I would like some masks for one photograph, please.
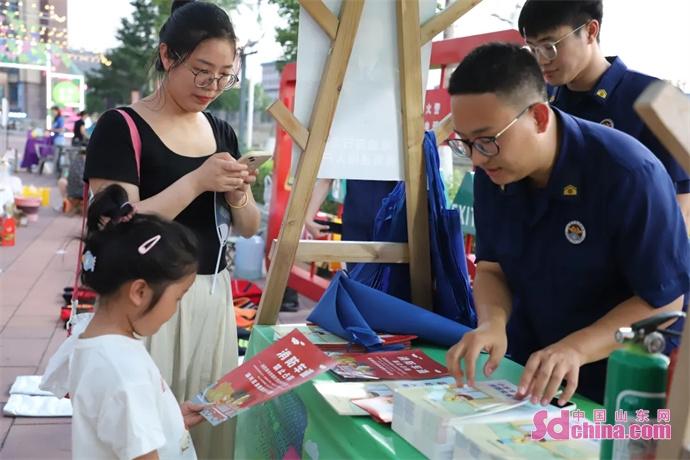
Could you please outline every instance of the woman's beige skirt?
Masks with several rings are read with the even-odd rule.
[[[226,269],[217,274],[214,296],[210,294],[213,275],[198,275],[190,288],[181,301],[177,312],[155,335],[149,338],[147,345],[152,358],[159,368],[163,377],[170,386],[178,401],[182,402],[190,399],[238,365],[237,335],[229,273]],[[234,447],[235,418],[213,428],[209,423],[203,422],[191,430],[193,442],[199,459],[233,458]]]

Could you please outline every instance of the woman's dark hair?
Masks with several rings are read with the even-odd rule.
[[[570,26],[573,30],[591,20],[596,20],[601,24],[603,16],[603,7],[602,0],[527,0],[522,9],[518,21],[518,29],[524,38],[533,37],[549,32],[562,26]]]
[[[87,115],[88,114],[87,111],[80,111],[78,114],[79,117],[83,117]]]
[[[51,110],[53,110],[57,111],[56,118],[62,116],[60,108],[57,106],[55,105],[51,107]]]
[[[119,185],[113,184],[96,194],[89,207],[87,219],[87,232],[84,242],[81,277],[82,283],[91,288],[101,296],[107,296],[114,293],[126,282],[138,279],[144,279],[153,290],[154,294],[151,302],[145,310],[145,314],[159,301],[167,286],[195,272],[197,268],[197,246],[195,238],[191,231],[180,224],[147,214],[132,214],[134,210],[128,202],[127,192]],[[157,238],[157,243],[151,245],[148,251],[142,250],[144,244],[152,241]]]
[[[515,44],[493,42],[478,47],[469,53],[458,66],[451,76],[448,88],[449,95],[494,93],[518,106],[528,102],[534,102],[535,97],[545,101],[547,96],[546,86],[538,63],[530,52]]]
[[[168,56],[178,64],[182,62],[188,55],[192,53],[201,42],[208,39],[225,39],[235,45],[237,39],[230,19],[226,12],[216,5],[211,3],[186,0],[175,0],[172,4],[170,16],[161,28],[159,35],[159,43],[166,43],[168,48]],[[156,50],[155,69],[159,72],[165,72],[159,51]]]

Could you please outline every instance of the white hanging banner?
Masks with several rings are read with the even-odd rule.
[[[369,0],[364,2],[360,23],[319,172],[318,178],[387,180],[404,180],[404,172],[401,105],[398,54],[396,0]],[[307,12],[300,8],[296,94],[294,115],[304,126],[308,126],[318,91],[327,56],[331,47],[331,40]],[[431,42],[421,48],[422,85],[419,89],[424,95],[431,54]],[[420,20],[422,24],[435,14],[436,0],[420,0]],[[342,0],[324,0],[324,4],[338,17]],[[293,150],[293,169],[297,164],[301,149],[295,146]]]

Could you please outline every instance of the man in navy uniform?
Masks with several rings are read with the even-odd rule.
[[[675,186],[677,198],[686,224],[690,219],[690,178],[642,121],[633,108],[633,104],[638,97],[655,78],[628,69],[619,57],[605,57],[600,49],[599,42],[603,11],[602,0],[572,0],[562,1],[527,0],[520,14],[518,25],[527,45],[539,62],[544,78],[549,85],[550,104],[571,114],[630,134],[650,149],[664,165]]]
[[[464,59],[452,75],[449,86],[456,139],[449,142],[453,150],[470,158],[476,169],[474,194],[477,268],[474,291],[479,326],[450,349],[447,356],[448,366],[460,385],[465,378],[473,385],[477,357],[483,349],[490,354],[483,373],[490,376],[508,350],[511,358],[525,366],[517,396],[529,395],[534,403],[548,404],[564,380],[568,382],[560,398],[562,404],[577,391],[598,402],[603,400],[607,356],[616,348],[615,330],[657,313],[681,309],[690,286],[690,247],[672,183],[662,164],[643,144],[622,132],[569,115],[548,105],[546,88],[539,65],[530,52],[516,45],[493,43],[477,48]],[[682,324],[668,326],[677,330]]]

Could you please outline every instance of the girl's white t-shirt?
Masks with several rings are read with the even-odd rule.
[[[98,337],[76,340],[69,361],[69,374],[68,387],[73,406],[72,437],[73,459],[96,459],[109,458],[132,459],[156,450],[160,459],[196,459],[196,455],[189,433],[185,427],[179,404],[145,348],[142,341],[119,335],[106,335]]]

